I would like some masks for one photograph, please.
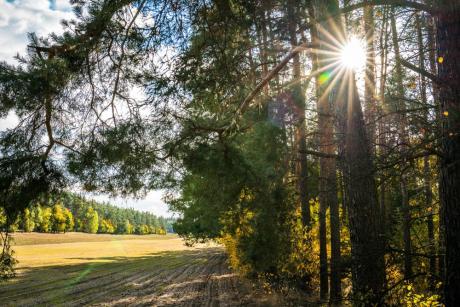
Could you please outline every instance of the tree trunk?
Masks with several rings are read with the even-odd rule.
[[[380,232],[379,211],[376,187],[374,179],[374,169],[369,141],[366,134],[364,119],[353,73],[349,71],[338,75],[332,66],[328,79],[322,84],[325,94],[321,96],[329,97],[336,107],[336,114],[338,121],[338,134],[342,138],[343,148],[343,171],[345,178],[352,251],[352,269],[353,289],[358,298],[364,296],[367,302],[378,302],[383,288],[385,278],[384,255],[384,242]],[[318,0],[314,2],[317,20],[326,20],[319,25],[319,49],[326,50],[337,44],[335,40],[344,35],[342,22],[338,14],[339,9],[338,2],[334,0],[320,1]],[[324,69],[325,62],[319,57],[319,70]],[[329,34],[337,34],[333,39],[329,38]],[[339,81],[337,86],[330,85],[335,81]]]
[[[331,244],[331,260],[330,269],[331,273],[330,278],[330,301],[335,302],[340,301],[342,296],[341,285],[341,253],[340,223],[339,208],[337,194],[336,162],[334,158],[332,158],[326,158],[324,162],[324,171],[327,178],[325,183],[327,188],[326,193],[330,209],[330,222]],[[335,152],[334,147],[332,150],[328,149],[327,152]],[[332,122],[330,129],[332,133]],[[330,141],[333,141],[332,136]]]
[[[436,49],[435,36],[434,21],[432,17],[427,24],[428,37],[429,59],[430,71],[433,75],[437,75],[436,60]],[[445,232],[442,206],[439,206],[439,222],[438,229],[439,231],[438,244],[437,246],[439,255],[445,255],[445,247],[444,245],[445,241],[444,236]],[[438,83],[432,82],[432,94],[435,102],[435,106],[439,104],[439,88]],[[444,279],[445,262],[444,264],[445,257],[438,257],[438,266],[437,268],[439,276]],[[442,195],[440,191],[441,183],[441,178],[439,175],[438,180],[438,188],[439,202],[442,203]],[[436,122],[438,126],[439,126],[437,130],[441,131],[440,124],[440,120],[439,116],[440,112],[437,112],[437,118]],[[440,175],[440,166],[438,162],[437,168]]]
[[[328,205],[327,200],[328,200],[326,190],[327,192],[326,174],[325,165],[327,165],[324,158],[320,157],[319,191],[319,245],[320,249],[319,262],[320,292],[320,300],[326,300],[329,293],[327,251],[327,238],[326,215]],[[319,80],[317,75],[315,84],[316,89],[318,116],[319,146],[321,147],[326,137],[323,131],[325,125],[325,121],[328,117],[319,110],[324,103],[328,105],[328,99],[321,99],[321,89]],[[310,30],[313,44],[318,43],[318,34],[315,25],[313,24]],[[319,67],[319,55],[312,53],[313,71],[316,71]],[[310,2],[309,11],[310,17],[314,18],[315,14]],[[328,143],[332,145],[331,140]]]
[[[331,258],[330,269],[330,302],[338,302],[342,297],[341,284],[340,220],[337,190],[337,167],[335,158],[320,157],[319,193],[320,211],[320,235],[320,295],[323,300],[327,297],[327,276],[326,211],[330,207]],[[319,142],[319,151],[333,155],[336,151],[336,147],[334,137],[333,112],[330,105],[335,105],[334,96],[325,95],[327,85],[322,86],[318,75],[316,79],[316,87],[318,118]],[[311,28],[312,43],[317,44],[319,34],[315,26]],[[319,67],[318,56],[313,55],[313,66],[316,71]],[[310,15],[314,15],[314,11],[310,8]]]
[[[371,143],[371,152],[375,152],[375,133],[376,129],[375,124],[377,111],[375,97],[376,82],[375,81],[375,62],[374,39],[374,24],[373,7],[369,6],[364,8],[364,30],[366,35],[367,47],[367,53],[365,73],[365,91],[364,96],[365,112],[365,116],[367,127],[368,127],[367,132],[369,140]]]
[[[380,73],[379,96],[379,113],[380,117],[378,129],[379,133],[379,142],[378,153],[381,159],[384,159],[388,153],[387,146],[388,128],[386,111],[385,92],[387,74],[388,48],[388,9],[384,8],[381,32],[380,35]],[[386,228],[387,214],[388,211],[386,207],[387,203],[386,199],[387,197],[386,176],[387,172],[383,169],[379,177],[380,185],[379,205],[381,213],[381,219],[382,233],[384,233]]]
[[[347,116],[346,125],[346,136],[344,157],[345,161],[345,174],[349,179],[348,191],[350,235],[352,246],[352,272],[354,292],[366,295],[370,302],[376,302],[382,290],[385,280],[384,249],[384,236],[381,232],[376,186],[373,176],[374,172],[369,145],[366,134],[362,111],[353,75],[348,80],[351,84],[348,94],[349,98],[346,108],[342,107],[339,111],[346,112]]]
[[[319,269],[320,277],[320,300],[327,300],[329,290],[328,287],[328,273],[327,250],[327,239],[326,216],[326,212],[327,208],[325,202],[320,199],[319,208],[319,244],[320,250],[319,259],[320,271]]]
[[[295,150],[297,151],[296,158],[296,174],[298,185],[298,190],[302,215],[302,219],[304,227],[309,227],[311,218],[310,215],[310,209],[307,191],[307,179],[308,175],[307,166],[307,159],[306,152],[307,146],[306,142],[305,101],[305,97],[301,81],[301,71],[299,53],[293,57],[293,82],[292,91],[296,108],[296,118],[297,120],[295,130]],[[288,27],[290,38],[290,43],[293,48],[297,47],[298,43],[296,31],[297,23],[297,12],[295,12],[295,7],[298,7],[290,0],[287,4],[288,18],[289,20]]]
[[[432,278],[436,273],[435,245],[434,238],[434,225],[432,212],[434,212],[433,208],[432,199],[433,197],[431,187],[431,169],[429,155],[425,155],[424,160],[423,176],[424,182],[424,186],[425,206],[428,212],[427,221],[427,228],[429,247],[429,271]],[[425,53],[423,41],[422,26],[418,13],[416,16],[416,25],[419,56],[419,65],[420,69],[425,70]],[[421,100],[424,106],[427,106],[427,84],[424,76],[420,74],[420,86]],[[429,119],[429,115],[426,111],[425,118],[428,124]]]
[[[268,57],[267,52],[268,46],[267,37],[266,12],[264,7],[263,6],[260,13],[261,17],[261,26],[260,24],[261,30],[260,28],[261,36],[261,47],[259,48],[261,56],[262,68],[262,78],[266,77],[268,73]],[[267,84],[264,88],[264,94],[268,96],[269,92],[269,84]]]
[[[404,88],[402,80],[403,76],[402,66],[400,60],[400,52],[394,8],[391,15],[391,24],[393,44],[395,54],[396,82],[398,96],[398,137],[400,145],[400,152],[402,160],[400,164],[401,173],[400,174],[401,208],[403,215],[403,230],[404,252],[404,272],[405,278],[410,278],[412,275],[412,261],[410,225],[411,223],[411,216],[409,204],[407,170],[407,162],[405,161],[405,157],[408,146],[409,140],[407,133],[407,128],[406,109],[404,99]]]
[[[437,44],[438,57],[439,97],[442,117],[441,144],[442,148],[441,165],[441,202],[445,226],[445,244],[446,252],[445,261],[446,265],[444,285],[445,289],[445,306],[457,306],[460,301],[460,262],[459,258],[460,252],[460,195],[459,191],[460,183],[460,57],[460,2],[456,0],[438,0],[435,5],[437,9],[436,16]]]

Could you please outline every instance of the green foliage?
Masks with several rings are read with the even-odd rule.
[[[61,196],[62,201],[65,205],[72,213],[76,221],[76,231],[84,231],[84,215],[88,207],[91,206],[98,213],[99,219],[99,227],[98,232],[105,233],[125,234],[125,221],[128,220],[136,230],[142,225],[146,225],[150,228],[148,233],[156,233],[155,230],[158,227],[165,229],[168,229],[168,232],[173,232],[172,225],[174,219],[158,217],[148,212],[140,212],[134,209],[129,209],[117,207],[106,203],[99,203],[70,193],[66,193]]]
[[[8,232],[4,232],[3,229],[0,229],[0,246],[2,246],[2,250],[0,254],[0,281],[4,280],[9,279],[15,276],[14,268],[18,261],[14,258],[14,252],[11,248],[11,243],[12,239]]]
[[[19,230],[20,225],[19,216],[16,216],[12,217],[6,218],[9,219],[8,226],[8,231],[11,232],[17,232],[15,231]]]
[[[62,204],[58,202],[52,207],[51,224],[51,231],[54,232],[65,232],[67,228],[67,216],[66,211]]]
[[[119,225],[117,231],[118,233],[127,234],[132,234],[134,230],[134,226],[131,224],[129,220],[125,220],[124,223],[120,224]]]
[[[173,232],[172,225],[174,219],[159,217],[147,212],[140,212],[133,209],[125,209],[110,205],[87,200],[81,197],[69,193],[65,193],[57,197],[52,197],[46,201],[48,204],[36,202],[30,208],[26,208],[22,214],[16,218],[14,223],[9,223],[9,232],[20,229],[26,232],[34,231],[45,232],[55,232],[78,231],[92,233],[139,234],[165,234],[168,232]],[[6,224],[7,217],[3,210],[0,213],[0,223]]]
[[[26,232],[30,232],[34,231],[35,227],[35,211],[30,209],[26,208],[23,213],[22,218],[22,229]]]
[[[149,234],[150,229],[149,228],[147,225],[143,224],[141,225],[137,225],[139,226],[135,227],[135,233],[140,235],[144,235]]]
[[[84,217],[82,221],[83,223],[83,228],[84,232],[91,233],[96,233],[99,227],[99,217],[97,211],[95,211],[91,206],[87,208],[85,214],[84,212]]]
[[[10,226],[11,222],[10,220],[15,218],[13,217],[9,216],[5,213],[5,209],[0,207],[0,244],[1,248],[0,257],[0,281],[6,280],[11,278],[15,276],[15,272],[14,268],[18,261],[14,258],[14,252],[11,248],[12,238],[10,234],[11,227]]]
[[[229,252],[232,265],[243,273],[254,276],[261,274],[278,278],[303,279],[309,273],[305,266],[308,262],[306,255],[308,250],[300,221],[301,217],[297,209],[292,191],[284,184],[284,177],[287,171],[284,159],[286,153],[283,130],[263,121],[253,125],[248,131],[231,142],[224,143],[198,144],[184,152],[184,162],[188,172],[181,182],[182,196],[170,201],[171,206],[183,214],[174,227],[179,234],[191,240],[221,239]]]
[[[35,230],[37,231],[41,231],[41,225],[43,221],[42,207],[38,204],[34,204],[32,208],[33,213],[34,211],[35,221]]]
[[[175,225],[175,230],[190,242],[217,239],[224,243],[229,253],[232,266],[247,275],[268,277],[272,280],[288,279],[293,281],[306,280],[312,269],[309,265],[309,237],[304,233],[294,187],[290,183],[289,144],[286,138],[287,131],[270,121],[268,102],[261,100],[257,110],[249,110],[241,116],[235,116],[235,109],[244,99],[248,85],[252,84],[254,76],[248,73],[248,64],[244,56],[251,40],[251,26],[255,26],[254,6],[241,2],[234,2],[226,8],[217,3],[199,13],[196,19],[196,28],[189,47],[183,57],[177,77],[192,97],[187,107],[191,116],[182,122],[182,135],[189,136],[190,141],[177,150],[176,154],[184,170],[177,179],[175,188],[181,192],[178,197],[171,197],[168,201],[172,209],[182,214]],[[233,128],[221,132],[218,127]]]
[[[435,292],[441,288],[442,284],[441,282],[438,282],[436,286],[436,291],[431,290],[427,291],[426,286],[419,282],[423,281],[419,279],[414,279],[413,282],[405,282],[395,285],[387,295],[386,300],[387,304],[394,306],[403,306],[414,307],[419,306],[424,307],[439,306],[443,306],[441,302],[441,296]]]
[[[90,233],[147,234],[172,232],[172,221],[144,212],[97,203],[69,193],[59,193],[67,184],[64,174],[79,182],[89,191],[102,191],[127,195],[159,187],[171,188],[170,206],[182,216],[174,225],[177,232],[191,242],[215,239],[224,243],[229,253],[232,266],[245,274],[275,280],[304,281],[314,274],[317,257],[317,210],[313,214],[310,228],[302,225],[296,185],[297,128],[298,111],[305,112],[303,101],[297,101],[308,89],[298,82],[294,85],[284,83],[292,72],[285,68],[265,87],[267,91],[251,100],[257,107],[241,112],[241,102],[279,59],[279,51],[292,47],[293,41],[288,39],[292,21],[293,31],[304,40],[299,27],[306,20],[307,11],[300,5],[294,20],[288,20],[285,2],[205,1],[203,5],[185,1],[161,3],[161,10],[168,18],[155,19],[155,27],[139,27],[143,22],[126,22],[122,9],[131,1],[114,0],[110,1],[76,1],[77,21],[66,24],[68,30],[61,36],[53,35],[40,39],[31,33],[28,56],[19,58],[19,67],[0,62],[0,118],[14,111],[20,119],[21,126],[0,133],[0,222],[3,231],[14,231],[21,228],[25,231],[58,232],[76,230]],[[385,163],[376,175],[381,175],[387,222],[385,229],[386,244],[397,251],[388,258],[388,303],[395,305],[435,305],[439,299],[436,290],[424,291],[433,283],[432,276],[403,284],[401,259],[395,255],[404,249],[400,187],[401,169],[406,163],[390,163],[408,159],[396,148],[400,135],[391,135],[393,130],[401,130],[390,121],[378,128],[388,147],[388,155],[383,158],[379,148],[377,163]],[[413,235],[412,250],[432,258],[436,252],[433,241],[426,247],[426,217],[433,215],[434,237],[439,238],[440,218],[433,208],[439,200],[439,194],[425,207],[419,181],[414,180],[408,183],[410,214],[410,231]],[[413,147],[432,149],[426,137],[418,138],[417,134],[425,134],[426,123],[419,126],[419,95],[414,90],[407,100],[408,131]],[[383,94],[378,118],[401,111],[403,97],[398,97],[397,82],[402,76],[389,73]],[[287,93],[293,97],[293,110],[278,122],[270,120],[270,103],[289,104],[280,97]],[[2,241],[5,247],[0,262],[0,276],[9,276],[14,264],[8,238]],[[316,199],[319,174],[317,159],[309,157],[309,197]],[[349,236],[346,226],[342,229],[343,271],[347,275],[350,267]],[[151,55],[165,47],[174,49],[178,54],[173,61],[160,61]],[[427,257],[413,257],[415,275],[427,273]],[[145,101],[139,102],[129,96],[129,88],[144,88]],[[143,7],[142,15],[155,17],[159,10],[155,2]],[[116,100],[129,106],[129,114],[116,114]],[[411,165],[410,177],[422,178],[421,165]],[[408,87],[415,90],[417,75],[407,75]],[[106,113],[111,104],[113,117],[106,121]],[[302,69],[309,69],[312,63],[301,63]],[[427,109],[429,120],[435,100]],[[174,67],[175,71],[165,70],[160,65]],[[56,163],[55,155],[62,157],[63,163]],[[312,206],[315,211],[318,204],[313,200]],[[184,38],[178,35],[185,28]],[[150,107],[154,112],[144,115]],[[43,195],[52,196],[44,202]],[[318,141],[312,138],[312,148]],[[171,21],[177,18],[177,27]]]
[[[73,231],[74,229],[74,220],[72,212],[69,209],[65,208],[65,226],[66,224],[65,230],[68,231]]]
[[[102,219],[100,224],[99,231],[101,233],[108,233],[110,234],[115,232],[115,228],[110,220],[104,219]]]
[[[116,192],[124,195],[133,194],[140,190],[143,190],[146,184],[143,180],[147,177],[154,178],[157,173],[153,167],[148,167],[155,164],[155,154],[151,150],[146,142],[149,138],[149,130],[141,123],[132,121],[127,123],[118,125],[116,128],[108,129],[96,140],[92,143],[90,148],[83,148],[79,154],[69,153],[68,158],[69,162],[68,166],[71,173],[82,180],[87,191],[103,190],[107,192],[114,193],[117,186]],[[112,173],[114,168],[118,170],[118,174],[112,176],[110,181],[102,180],[98,180],[98,174],[105,174]]]
[[[38,210],[38,228],[40,232],[51,232],[52,222],[51,220],[52,212],[51,208],[47,207],[43,207]]]

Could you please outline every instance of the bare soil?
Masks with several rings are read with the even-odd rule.
[[[218,246],[202,246],[194,249],[184,246],[182,240],[172,236],[169,240],[161,239],[157,241],[136,239],[122,240],[114,244],[110,242],[83,242],[44,244],[16,246],[18,257],[20,261],[19,274],[15,279],[0,284],[0,305],[5,306],[279,306],[283,305],[277,296],[266,294],[247,280],[239,277],[229,269],[226,256],[223,249]]]

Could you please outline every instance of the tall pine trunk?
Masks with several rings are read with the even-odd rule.
[[[396,83],[398,98],[398,102],[397,106],[399,115],[397,119],[398,131],[398,141],[400,144],[400,151],[401,157],[400,172],[401,207],[403,215],[403,230],[404,252],[404,272],[405,278],[410,278],[412,275],[412,245],[410,232],[411,226],[411,215],[409,203],[408,188],[408,177],[407,170],[408,164],[406,160],[406,156],[409,145],[409,140],[407,132],[407,127],[406,108],[404,98],[403,72],[402,69],[399,44],[396,23],[394,8],[391,15],[391,25],[394,51],[396,60],[395,64],[396,72]]]
[[[296,103],[296,118],[295,137],[296,163],[296,173],[300,203],[302,215],[302,219],[304,227],[308,227],[310,223],[310,209],[307,191],[307,179],[308,175],[307,166],[307,158],[306,154],[307,146],[306,142],[305,101],[305,96],[301,82],[301,70],[299,54],[297,54],[293,60],[293,84],[292,89],[295,105]],[[288,1],[287,5],[288,17],[289,22],[288,27],[290,38],[290,43],[294,49],[298,44],[297,36],[296,32],[298,16],[293,1]]]
[[[429,61],[430,71],[433,75],[437,75],[436,54],[435,32],[434,25],[434,20],[432,17],[427,24],[429,57]],[[445,232],[442,206],[439,206],[439,223],[438,227],[439,233],[437,242],[437,246],[438,254],[443,255],[445,254],[445,249],[444,245],[445,243],[444,236]],[[437,270],[439,276],[444,280],[445,257],[438,257]],[[432,81],[432,94],[435,101],[435,105],[438,105],[439,101],[439,87],[436,82]],[[441,178],[439,175],[438,180],[438,193],[441,204],[442,202],[442,195],[440,191],[441,184],[440,182]],[[440,112],[437,112],[437,118],[436,123],[440,127]],[[440,166],[438,162],[437,169],[440,175]],[[441,129],[438,127],[439,132]]]
[[[440,0],[435,2],[437,10],[435,18],[436,22],[438,63],[439,97],[442,117],[441,140],[442,153],[440,162],[441,166],[440,196],[445,227],[445,262],[446,266],[444,283],[445,291],[445,306],[457,306],[460,301],[460,197],[459,189],[460,185],[460,56],[460,2],[456,0]]]
[[[326,90],[325,95],[332,98],[336,108],[336,114],[338,121],[338,135],[343,139],[339,142],[344,144],[342,153],[343,165],[343,171],[345,178],[351,243],[352,247],[352,268],[353,290],[358,298],[363,298],[368,302],[378,302],[383,289],[385,278],[384,251],[384,242],[381,232],[377,192],[374,178],[375,174],[369,140],[366,134],[366,129],[360,101],[357,91],[354,75],[348,70],[344,75],[337,76],[333,66],[329,72],[330,80],[322,84]],[[330,45],[335,46],[344,36],[343,26],[340,17],[338,2],[334,0],[321,1],[317,0],[314,4],[317,20],[326,20],[319,25],[318,33],[323,34],[319,36],[319,48],[327,50]],[[319,70],[323,70],[327,63],[319,58]],[[328,85],[335,79],[339,81],[338,87]],[[329,35],[333,35],[332,40]]]
[[[380,53],[380,62],[379,107],[379,115],[381,118],[378,122],[379,139],[378,142],[378,155],[384,160],[388,153],[387,145],[388,131],[386,104],[385,88],[386,84],[388,63],[388,42],[389,38],[388,27],[388,8],[384,8],[381,31],[379,40],[381,52]],[[383,233],[386,228],[388,210],[387,209],[387,189],[386,182],[387,172],[382,169],[379,180],[380,187],[379,202],[382,222],[381,223]]]
[[[373,153],[374,151],[374,147],[376,131],[376,126],[375,126],[377,110],[375,98],[376,81],[375,80],[375,62],[374,39],[374,24],[373,7],[369,6],[364,8],[364,28],[367,44],[367,55],[365,73],[365,91],[364,95],[365,113],[365,117],[368,129],[367,129],[369,141],[371,142],[371,147]]]
[[[434,236],[433,206],[432,201],[433,197],[431,187],[432,184],[431,179],[431,168],[429,156],[430,155],[426,154],[423,161],[424,164],[423,171],[425,206],[428,212],[427,221],[427,229],[429,245],[429,271],[432,278],[436,273],[435,245]],[[417,13],[416,18],[416,24],[419,58],[419,65],[420,69],[425,70],[425,51],[423,41],[422,25],[421,22],[420,17]],[[420,74],[420,87],[421,99],[424,106],[427,106],[427,83],[424,76]],[[428,110],[425,115],[426,121],[428,124],[429,118]]]
[[[319,190],[319,249],[320,247],[319,256],[320,300],[326,300],[329,291],[327,253],[327,238],[326,215],[328,204],[326,174],[327,172],[325,168],[327,164],[324,158],[320,157]],[[318,118],[319,142],[320,151],[327,149],[321,147],[328,141],[332,146],[332,139],[326,140],[328,136],[323,129],[330,126],[326,121],[330,121],[330,117],[327,116],[327,110],[320,110],[329,104],[328,99],[323,97],[319,79],[319,74],[315,81],[317,102]],[[319,34],[314,24],[312,24],[311,30],[312,44],[320,45],[318,39]],[[319,70],[319,55],[312,53],[313,71]],[[310,2],[309,11],[310,17],[314,18],[315,15],[314,9]]]
[[[319,219],[320,225],[320,295],[322,299],[326,299],[328,286],[327,283],[327,275],[326,212],[328,207],[330,210],[331,256],[330,271],[330,301],[335,302],[340,300],[342,296],[341,283],[340,219],[337,191],[337,167],[335,158],[320,157],[319,191],[320,213]],[[334,137],[333,111],[330,106],[335,104],[332,96],[325,94],[326,88],[321,85],[321,81],[318,75],[316,79],[317,109],[318,113],[319,147],[319,151],[330,155],[334,155],[336,151],[336,146]],[[314,25],[311,29],[312,42],[317,45],[319,33]],[[319,67],[318,56],[313,54],[313,70],[316,71]],[[314,10],[310,7],[310,15],[314,18]]]

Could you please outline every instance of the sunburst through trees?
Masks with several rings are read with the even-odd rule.
[[[302,300],[306,290],[321,302],[367,305],[454,304],[460,302],[460,212],[458,208],[460,179],[460,84],[460,4],[456,1],[349,1],[325,0],[299,1],[163,1],[74,1],[76,20],[64,22],[66,33],[40,38],[30,34],[29,53],[16,66],[0,64],[0,116],[16,112],[20,124],[0,133],[0,205],[3,209],[2,230],[7,233],[10,223],[36,200],[76,189],[115,194],[141,196],[151,189],[165,189],[165,201],[180,215],[174,229],[190,243],[215,240],[226,246],[232,267],[243,275],[264,280],[273,290],[297,289]],[[12,267],[8,241],[3,240],[4,248],[0,265]]]

